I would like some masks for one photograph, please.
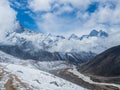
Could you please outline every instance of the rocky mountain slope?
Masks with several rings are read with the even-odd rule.
[[[75,64],[79,64],[87,61],[93,58],[96,54],[95,54],[91,52],[65,52],[67,53],[61,52],[51,52],[44,50],[33,51],[35,50],[29,47],[27,47],[28,43],[27,45],[20,45],[22,46],[18,45],[0,45],[0,50],[15,57],[22,59],[31,59],[37,61],[64,61],[69,62]],[[27,49],[31,49],[32,50],[27,50]]]
[[[92,60],[86,63],[80,67],[81,71],[81,72],[88,73],[101,76],[105,76],[109,77],[116,76],[120,76],[120,46],[116,46],[116,47],[111,48],[102,53],[98,55]]]

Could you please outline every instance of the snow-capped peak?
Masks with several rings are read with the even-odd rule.
[[[98,41],[102,39],[104,40],[103,36],[104,37],[107,37],[108,35],[107,33],[101,30],[102,31],[97,31],[95,30],[91,31],[89,35],[83,35],[82,37],[76,36],[78,35],[72,34],[69,38],[65,38],[64,36],[48,34],[40,33],[36,33],[36,32],[25,29],[24,28],[23,32],[19,33],[20,32],[14,32],[8,35],[10,36],[7,36],[7,41],[4,43],[8,43],[7,42],[14,45],[18,45],[17,46],[25,48],[28,51],[36,51],[43,50],[51,52],[73,52],[73,50],[77,52],[86,51],[84,52],[89,52],[91,51],[95,53],[98,53],[104,50],[105,50],[105,46],[100,46],[99,42]],[[1,43],[3,43],[2,41]]]

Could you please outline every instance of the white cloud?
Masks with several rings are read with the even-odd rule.
[[[51,8],[51,4],[52,0],[31,0],[29,3],[29,7],[34,11],[36,12],[39,11],[49,11]]]
[[[96,18],[94,19],[98,20],[98,23],[105,23],[116,24],[120,23],[120,14],[119,16],[120,11],[120,7],[116,7],[115,9],[111,9],[109,6],[109,4],[104,7],[99,7],[99,10],[93,14],[92,18]]]
[[[66,4],[66,3],[70,3],[73,7],[78,8],[82,10],[82,9],[85,10],[91,2],[91,0],[58,0],[58,2]]]
[[[85,1],[81,0],[32,0],[27,3],[29,3],[29,7],[34,11],[36,12],[37,11],[48,11],[52,9],[51,7],[53,6],[50,4],[54,3],[66,5],[67,4],[71,4],[74,8],[78,8],[82,10],[85,10],[91,2],[91,0],[83,0]]]
[[[33,11],[36,13],[37,10],[38,17],[35,17],[35,19],[37,23],[40,28],[41,29],[45,32],[49,32],[59,34],[66,32],[69,33],[74,33],[74,32],[78,34],[79,33],[86,32],[86,33],[90,32],[91,29],[101,29],[111,31],[118,31],[120,26],[120,14],[119,16],[120,10],[120,1],[118,0],[31,0],[31,2],[29,4]],[[98,9],[94,12],[90,14],[90,13],[85,10],[89,7],[89,5],[93,3],[94,2],[100,3],[98,5]],[[74,15],[71,19],[68,17],[58,17],[65,12],[71,12],[74,11],[76,15]],[[42,15],[42,18],[39,14],[38,12],[42,11],[48,11],[47,13]],[[58,9],[56,11],[50,12],[54,9]]]
[[[55,33],[59,32],[58,28],[60,28],[64,25],[61,23],[65,20],[61,19],[59,19],[55,14],[51,13],[48,13],[46,14],[41,17],[43,20],[43,22],[38,22],[40,21],[37,22],[39,26],[43,32],[52,33],[50,32]]]
[[[59,15],[65,12],[69,13],[73,11],[74,10],[71,6],[67,5],[65,5],[61,7],[59,6],[57,11],[55,12],[54,13],[54,14]]]
[[[99,1],[98,0],[99,4],[98,8],[94,13],[90,14],[87,12],[86,11],[82,13],[83,12],[79,11],[77,13],[77,18],[81,20],[83,22],[81,26],[82,27],[77,27],[80,28],[82,28],[80,29],[87,31],[85,32],[89,31],[90,33],[90,30],[94,29],[98,29],[98,30],[102,29],[106,31],[108,31],[108,33],[110,33],[120,31],[119,26],[120,28],[120,14],[119,16],[120,10],[120,1],[116,0],[112,1],[114,0],[108,0],[110,1],[106,0],[101,0],[103,1]]]
[[[4,38],[7,33],[7,32],[11,32],[11,31],[15,30],[16,26],[17,28],[16,23],[16,13],[10,6],[9,2],[6,0],[0,0],[0,40],[5,40],[2,38]]]

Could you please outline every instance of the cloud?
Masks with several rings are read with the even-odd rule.
[[[115,0],[114,2],[110,0],[111,1],[104,0],[100,2],[99,1],[99,6],[97,10],[93,13],[87,17],[88,19],[84,24],[83,22],[83,27],[90,29],[91,28],[101,29],[105,30],[109,32],[114,30],[115,31],[117,32],[119,30],[120,24],[120,14],[119,16],[120,10],[120,2],[118,2]]]
[[[120,24],[120,14],[119,16],[120,10],[120,1],[118,0],[80,0],[32,0],[29,2],[29,6],[31,9],[37,16],[34,17],[35,20],[39,28],[43,31],[48,33],[50,32],[58,34],[64,34],[64,32],[71,33],[75,33],[80,34],[84,32],[86,33],[90,32],[91,29],[102,29],[108,31],[115,31],[115,30],[112,29],[116,29],[117,32],[119,30]]]
[[[52,5],[56,4],[56,3],[60,5],[62,5],[71,4],[74,8],[78,8],[82,10],[82,9],[86,9],[91,2],[90,0],[84,0],[86,1],[78,0],[32,0],[27,3],[29,3],[29,7],[34,11],[36,12],[39,11],[48,11],[52,9]]]
[[[99,7],[98,11],[94,13],[91,17],[96,19],[98,22],[98,23],[102,23],[115,24],[120,24],[120,15],[119,17],[120,9],[120,2],[115,2],[117,3],[113,2],[115,3],[112,2],[110,3],[106,3],[104,6],[104,4],[99,6]]]
[[[58,0],[58,2],[64,4],[68,4],[68,3],[72,5],[74,8],[79,8],[77,9],[83,10],[87,9],[87,8],[91,2],[91,0],[83,0],[85,1],[81,0]]]
[[[29,3],[29,7],[34,11],[36,12],[39,11],[49,11],[51,8],[51,4],[52,0],[31,0]]]
[[[53,10],[54,14],[58,15],[62,15],[61,14],[66,12],[69,13],[73,11],[74,9],[69,5],[68,4],[66,5],[61,6],[57,4],[56,3],[53,7],[53,9],[56,9],[56,8],[59,9],[55,11]]]
[[[56,15],[56,12],[55,14],[53,13],[47,13],[43,15],[42,16],[40,20],[42,19],[44,21],[39,21],[38,19],[37,23],[40,28],[41,31],[47,33],[57,34],[66,35],[64,34],[69,35],[72,33],[74,33],[80,31],[79,29],[78,31],[78,25],[79,27],[80,21],[78,20],[74,20],[74,18],[72,19],[67,17],[66,19],[66,17],[62,18],[64,17],[60,17],[56,16],[59,14]]]
[[[7,33],[12,31],[15,30],[16,26],[17,28],[16,17],[16,13],[10,6],[9,2],[6,0],[0,0],[0,41],[6,39],[4,38]]]

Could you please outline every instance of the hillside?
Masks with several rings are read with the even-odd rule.
[[[89,73],[95,75],[104,76],[111,77],[116,76],[120,76],[120,46],[116,46],[116,47],[111,48],[102,53],[98,55],[92,60],[84,64],[80,67],[80,71],[84,73],[88,73],[89,75]]]
[[[83,90],[85,89],[72,83],[55,76],[50,74],[49,73],[38,70],[37,70],[23,66],[11,64],[0,63],[0,89],[3,90]]]

